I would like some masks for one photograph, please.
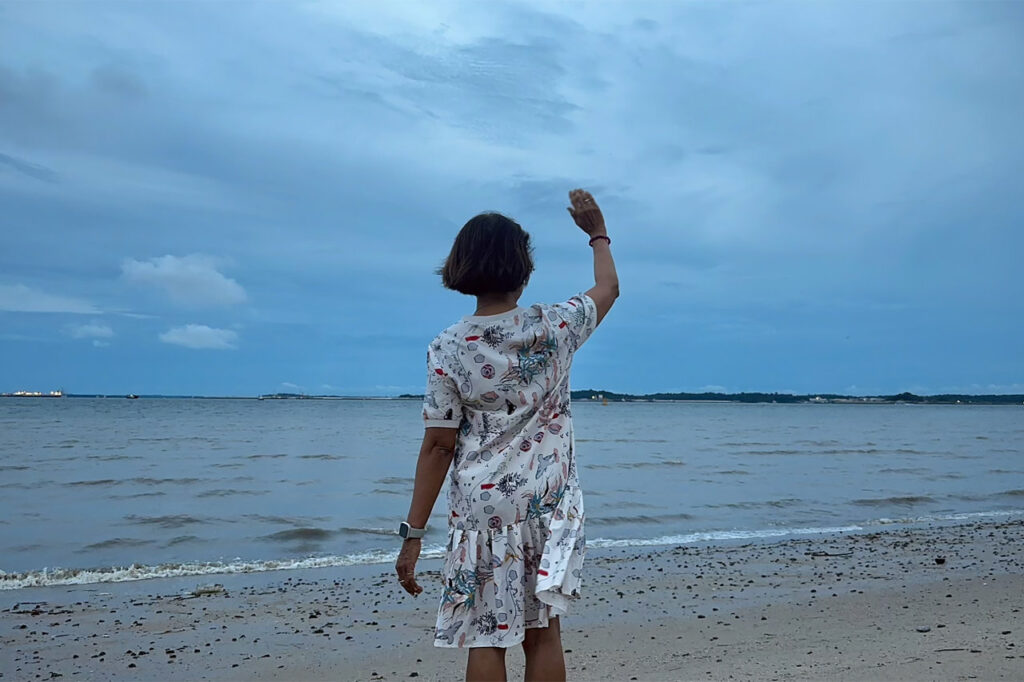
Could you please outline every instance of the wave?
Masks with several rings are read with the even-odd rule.
[[[374,481],[374,483],[381,485],[406,485],[414,483],[414,479],[407,477],[399,477],[389,476]]]
[[[604,538],[588,539],[587,543],[588,547],[601,548],[612,548],[692,544],[719,540],[763,539],[802,535],[836,534],[863,530],[862,526],[854,525],[832,527],[788,528],[772,529],[707,531],[645,539],[608,539]]]
[[[589,516],[587,519],[587,525],[605,526],[643,524],[659,524],[691,520],[696,517],[692,515],[684,513],[678,513],[676,514],[657,515],[615,516]]]
[[[131,524],[140,525],[152,525],[167,529],[172,529],[179,528],[190,525],[210,523],[212,521],[184,514],[178,514],[176,515],[148,516],[130,515],[124,517],[124,520]]]
[[[806,500],[795,498],[782,498],[782,499],[763,501],[750,501],[703,505],[707,508],[716,509],[722,508],[733,509],[743,509],[782,508],[794,506],[806,503]]]
[[[273,515],[251,514],[245,514],[242,518],[255,521],[280,525],[288,525],[298,527],[304,527],[311,521],[316,521],[320,522],[330,520],[330,517],[285,517]]]
[[[54,484],[56,481],[48,480],[43,481],[27,482],[16,482],[0,484],[0,489],[39,489]]]
[[[1024,515],[1024,510],[1001,510],[997,511],[969,512],[929,515],[917,517],[893,518],[880,518],[862,524],[867,526],[878,525],[890,525],[897,524],[906,525],[926,523],[956,521],[968,521],[980,519],[1005,518]]]
[[[236,574],[394,563],[398,549],[373,549],[359,553],[272,560],[236,560],[225,562],[202,562],[168,563],[151,566],[143,564],[94,569],[47,569],[14,573],[0,572],[0,591],[36,587],[136,581],[150,579],[225,574]],[[718,530],[645,538],[596,538],[588,540],[588,548],[615,548],[681,545],[734,540],[767,540],[781,538],[861,532],[873,527],[897,524],[906,525],[937,522],[966,521],[1024,516],[1024,509],[937,515],[903,519],[877,519],[861,523],[840,526]],[[438,559],[444,556],[444,545],[425,546],[421,559]],[[116,542],[142,544],[149,542],[118,538]]]
[[[1024,496],[1024,489],[1014,489],[1001,492],[996,494],[997,496],[1016,497]]]
[[[935,502],[934,498],[927,496],[922,496],[908,495],[906,496],[895,496],[883,498],[865,498],[852,500],[851,504],[862,506],[878,507],[887,506],[911,506],[915,505]]]
[[[380,488],[376,488],[369,491],[373,494],[382,494],[389,495],[406,496],[407,492],[403,491],[399,491]]]
[[[29,466],[17,465],[5,465],[0,467],[0,472],[9,471],[18,471],[29,470],[30,468]]]
[[[198,536],[190,535],[172,537],[165,545],[165,547],[169,547],[181,544],[195,542],[200,542],[204,540]]]
[[[153,540],[147,540],[132,538],[122,538],[118,537],[86,545],[81,551],[89,551],[116,548],[125,547],[137,547],[152,544]]]
[[[161,578],[253,573],[286,570],[295,570],[393,563],[397,557],[397,550],[371,550],[366,552],[340,556],[335,555],[294,559],[260,560],[236,560],[228,562],[204,562],[168,563],[151,566],[142,564],[95,569],[47,569],[17,573],[5,573],[0,570],[0,591],[34,587],[124,582]],[[444,546],[426,546],[421,554],[421,559],[438,559],[444,555]]]
[[[600,508],[604,509],[659,509],[659,505],[650,504],[630,499],[614,502],[607,502],[602,504]]]
[[[214,497],[223,497],[241,495],[263,495],[271,492],[268,490],[243,490],[221,489],[214,489],[201,492],[196,494],[195,497],[201,498]]]
[[[667,443],[671,441],[664,439],[643,439],[627,438],[605,439],[596,439],[578,438],[574,440],[578,443]]]
[[[151,492],[145,492],[121,495],[108,495],[106,499],[119,499],[123,500],[144,497],[166,496],[166,493],[162,491],[153,491]]]
[[[275,454],[256,454],[245,456],[240,456],[235,458],[241,458],[253,460],[262,459],[274,459],[285,458],[289,456],[284,453],[277,453]]]
[[[930,470],[926,468],[906,467],[901,467],[899,468],[884,468],[879,470],[879,473],[889,473],[912,474],[918,475],[922,474],[926,474],[930,472]]]
[[[899,448],[892,449],[882,448],[841,448],[819,449],[808,448],[804,449],[743,450],[739,454],[747,455],[836,455],[859,454],[931,454],[927,451],[920,451],[915,449]]]
[[[304,527],[280,531],[264,536],[260,539],[278,542],[320,541],[329,539],[337,534],[335,531],[314,527]]]
[[[106,485],[116,485],[122,482],[122,481],[114,479],[98,479],[96,480],[86,480],[69,482],[62,485],[69,487],[95,486]]]
[[[340,529],[342,532],[354,534],[365,534],[396,537],[397,535],[395,528],[370,528],[344,527]]]
[[[192,477],[170,478],[135,477],[124,479],[99,479],[74,481],[62,484],[67,487],[113,486],[127,484],[150,485],[176,484],[183,485],[188,485],[201,482],[206,479]],[[251,477],[239,477],[235,480],[251,480]]]
[[[349,459],[349,457],[344,455],[324,454],[313,454],[311,455],[303,455],[299,456],[299,459],[333,461]]]
[[[633,462],[629,462],[610,464],[584,464],[583,468],[592,470],[613,469],[643,469],[648,468],[679,467],[686,466],[686,463],[678,460],[652,460],[654,461]]]

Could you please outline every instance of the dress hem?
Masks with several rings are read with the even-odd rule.
[[[550,626],[550,619],[547,625],[536,624],[524,627],[524,634],[516,640],[508,643],[503,643],[500,645],[484,642],[472,642],[461,646],[456,643],[448,644],[440,640],[435,640],[433,645],[435,648],[452,649],[491,648],[495,648],[508,649],[522,644],[525,639],[525,630],[536,629],[544,629]],[[552,618],[557,616],[551,615]]]

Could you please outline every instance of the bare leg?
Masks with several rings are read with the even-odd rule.
[[[505,655],[506,648],[476,647],[469,650],[466,677],[467,682],[506,682]]]
[[[525,682],[563,682],[567,679],[561,639],[559,618],[555,617],[550,619],[548,628],[535,628],[526,630],[523,645],[526,660],[525,671]]]

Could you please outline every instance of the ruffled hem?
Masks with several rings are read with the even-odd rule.
[[[472,647],[476,646],[509,647],[521,643],[526,629],[547,627],[550,618],[565,615],[572,600],[579,598],[585,550],[584,519],[581,495],[577,489],[568,491],[557,508],[549,513],[495,529],[477,530],[450,529],[443,575],[445,586],[438,614],[434,645],[440,647]]]

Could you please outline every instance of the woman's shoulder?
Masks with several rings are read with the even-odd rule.
[[[564,319],[568,316],[575,316],[585,312],[594,305],[589,296],[585,293],[579,293],[574,295],[566,300],[555,303],[542,303],[534,304],[533,308],[541,315],[553,321],[557,319]]]
[[[436,348],[451,343],[463,337],[466,332],[467,326],[465,320],[459,320],[440,331],[430,342],[430,348]]]

